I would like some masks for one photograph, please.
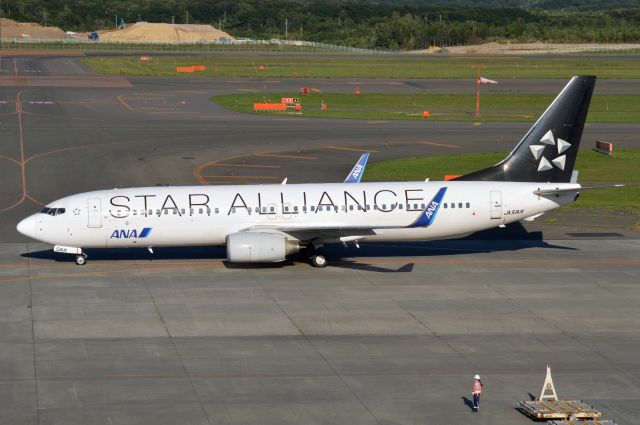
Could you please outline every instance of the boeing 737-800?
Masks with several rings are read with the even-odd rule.
[[[455,237],[535,217],[575,200],[583,188],[571,178],[596,78],[582,75],[571,80],[506,158],[494,166],[448,181],[312,184],[160,187],[102,190],[72,195],[50,203],[41,211],[22,220],[17,227],[19,232],[34,239],[54,245],[54,252],[74,254],[79,265],[86,262],[85,248],[143,247],[152,251],[152,247],[203,245],[226,245],[228,262],[276,262],[305,249],[313,266],[325,266],[327,262],[320,248],[326,243],[352,243],[383,241],[417,241]],[[359,181],[358,171],[351,181]]]

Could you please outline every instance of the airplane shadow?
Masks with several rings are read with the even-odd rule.
[[[359,249],[351,246],[345,247],[340,244],[326,245],[323,249],[332,267],[337,267],[358,270],[391,273],[404,273],[413,271],[414,263],[408,263],[398,268],[385,268],[355,260],[362,257],[366,258],[429,257],[489,252],[515,251],[530,248],[540,248],[566,250],[574,250],[574,248],[551,244],[542,240],[542,232],[529,232],[518,222],[501,229],[499,228],[475,233],[464,238],[419,242],[363,243]],[[154,248],[153,255],[143,248],[109,248],[85,250],[89,260],[116,261],[196,260],[200,259],[215,260],[226,260],[226,248],[217,246],[200,246],[198,247],[178,247]],[[308,261],[302,254],[296,254],[282,262],[246,264],[223,262],[226,268],[259,269],[281,268]],[[24,253],[20,255],[26,258],[48,260],[59,262],[73,262],[75,256],[55,253],[50,249]]]

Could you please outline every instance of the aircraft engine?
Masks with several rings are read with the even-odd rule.
[[[298,252],[300,247],[297,241],[290,240],[279,234],[254,232],[239,232],[228,235],[226,239],[228,261],[233,262],[253,263],[256,262],[277,262],[285,260],[286,256]]]

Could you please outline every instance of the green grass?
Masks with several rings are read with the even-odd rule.
[[[205,65],[206,70],[194,75],[201,76],[284,78],[290,77],[353,78],[475,78],[476,72],[471,66],[478,63],[486,66],[482,74],[493,79],[516,78],[557,78],[566,79],[574,75],[596,75],[600,78],[640,78],[640,58],[632,56],[623,60],[609,60],[605,58],[568,59],[547,56],[522,59],[509,57],[451,58],[376,55],[357,57],[248,57],[244,56],[236,57],[192,55],[188,56],[153,56],[151,62],[141,62],[138,57],[93,57],[82,60],[96,72],[106,74],[122,74],[142,76],[176,76],[176,66]],[[265,67],[264,71],[258,70],[261,65]]]
[[[593,151],[582,150],[579,154],[575,168],[580,171],[579,181],[585,186],[602,182],[628,182],[632,185],[619,188],[612,188],[584,191],[577,201],[562,208],[601,209],[621,210],[633,213],[640,213],[640,180],[640,150],[632,149],[619,149],[613,158]],[[461,175],[493,165],[504,158],[509,152],[495,152],[493,153],[470,153],[466,154],[409,158],[368,164],[364,177],[364,181],[384,181],[423,180],[428,177],[434,180],[441,180],[446,175]]]
[[[303,109],[301,113],[283,113],[295,116],[378,120],[407,119],[422,120],[422,111],[430,111],[430,120],[481,121],[533,121],[542,113],[553,99],[555,95],[539,94],[506,94],[484,93],[481,98],[481,117],[475,117],[475,95],[453,94],[364,94],[360,95],[312,92],[312,94],[302,96],[295,93],[253,93],[216,96],[211,99],[234,112],[253,113],[253,102],[279,102],[282,97],[301,97]],[[599,95],[592,99],[588,118],[589,122],[640,122],[640,95]],[[322,101],[328,106],[327,111],[321,111]]]

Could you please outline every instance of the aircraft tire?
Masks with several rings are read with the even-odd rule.
[[[329,264],[328,263],[325,256],[320,254],[318,254],[310,257],[310,261],[312,266],[320,268],[325,267]]]

